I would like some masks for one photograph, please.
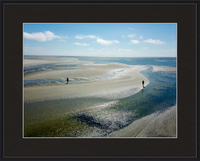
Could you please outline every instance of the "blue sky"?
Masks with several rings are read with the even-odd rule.
[[[78,56],[92,56],[115,57],[177,57],[177,25],[174,23],[144,23],[140,24],[134,23],[60,23],[62,24],[54,23],[51,24],[47,23],[24,23],[23,32],[23,51],[24,55],[51,55]]]

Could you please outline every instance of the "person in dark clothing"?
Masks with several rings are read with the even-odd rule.
[[[69,81],[69,78],[67,78],[67,85]]]
[[[144,89],[144,79],[142,82],[143,87]]]

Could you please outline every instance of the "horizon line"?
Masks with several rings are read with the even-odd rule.
[[[126,56],[86,56],[88,55],[80,56],[81,55],[77,56],[65,55],[22,55],[25,56],[62,56],[77,57],[128,57]],[[175,57],[171,56],[167,57],[169,56],[147,56],[147,58],[159,57],[170,58],[178,58],[174,56]],[[127,56],[130,58],[137,58],[135,57],[139,58],[146,57],[144,56],[139,57],[137,56],[133,57]]]

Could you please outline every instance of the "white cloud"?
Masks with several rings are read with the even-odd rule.
[[[75,38],[79,39],[88,38],[94,39],[97,38],[95,35],[78,35],[73,38]]]
[[[89,46],[91,44],[81,43],[77,43],[79,42],[75,43],[76,45],[83,46]]]
[[[135,34],[132,34],[127,36],[130,38],[132,38],[136,36]]]
[[[78,36],[73,37],[79,39],[83,39],[83,36],[82,36],[76,35]]]
[[[124,38],[127,36],[123,35],[121,36]]]
[[[119,44],[119,41],[117,40],[113,40],[113,42]]]
[[[95,39],[97,37],[94,35],[87,35],[86,37],[88,38]]]
[[[147,43],[158,44],[164,44],[166,42],[161,41],[158,39],[159,40],[147,39],[149,40],[145,40],[143,41]]]
[[[121,43],[117,40],[111,40],[113,41],[109,40],[104,40],[98,37],[97,36],[97,41],[96,39],[97,43],[98,43],[102,45],[110,45],[114,43],[120,44],[118,43]]]
[[[133,44],[137,44],[141,42],[137,40],[136,40],[131,40],[132,45]]]
[[[139,36],[140,39],[143,39],[143,36]]]
[[[98,37],[94,35],[78,35],[73,38],[81,39],[88,38],[92,39],[96,39],[96,42],[102,45],[109,45],[115,43],[119,44],[120,42],[117,40],[103,40],[103,39]],[[82,44],[80,43],[74,43],[77,45],[83,45],[83,42]],[[88,43],[87,45],[89,45]]]
[[[49,31],[44,31],[46,32],[41,33],[43,32],[30,33],[24,32],[23,35],[25,39],[30,39],[38,41],[44,41],[42,42],[47,41],[49,41],[55,38],[60,38],[60,37]]]
[[[130,27],[128,29],[132,30],[134,29]]]
[[[97,38],[97,43],[101,44],[102,45],[108,45],[113,44],[113,41],[109,40],[104,40],[100,38]]]
[[[83,46],[89,46],[91,44],[82,43]]]
[[[60,41],[63,42],[68,42],[65,40],[63,40],[69,37],[67,36],[59,36]]]

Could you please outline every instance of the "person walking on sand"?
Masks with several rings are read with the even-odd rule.
[[[144,79],[142,82],[143,87],[144,89]]]
[[[69,81],[69,80],[68,76],[67,79],[67,85]]]

